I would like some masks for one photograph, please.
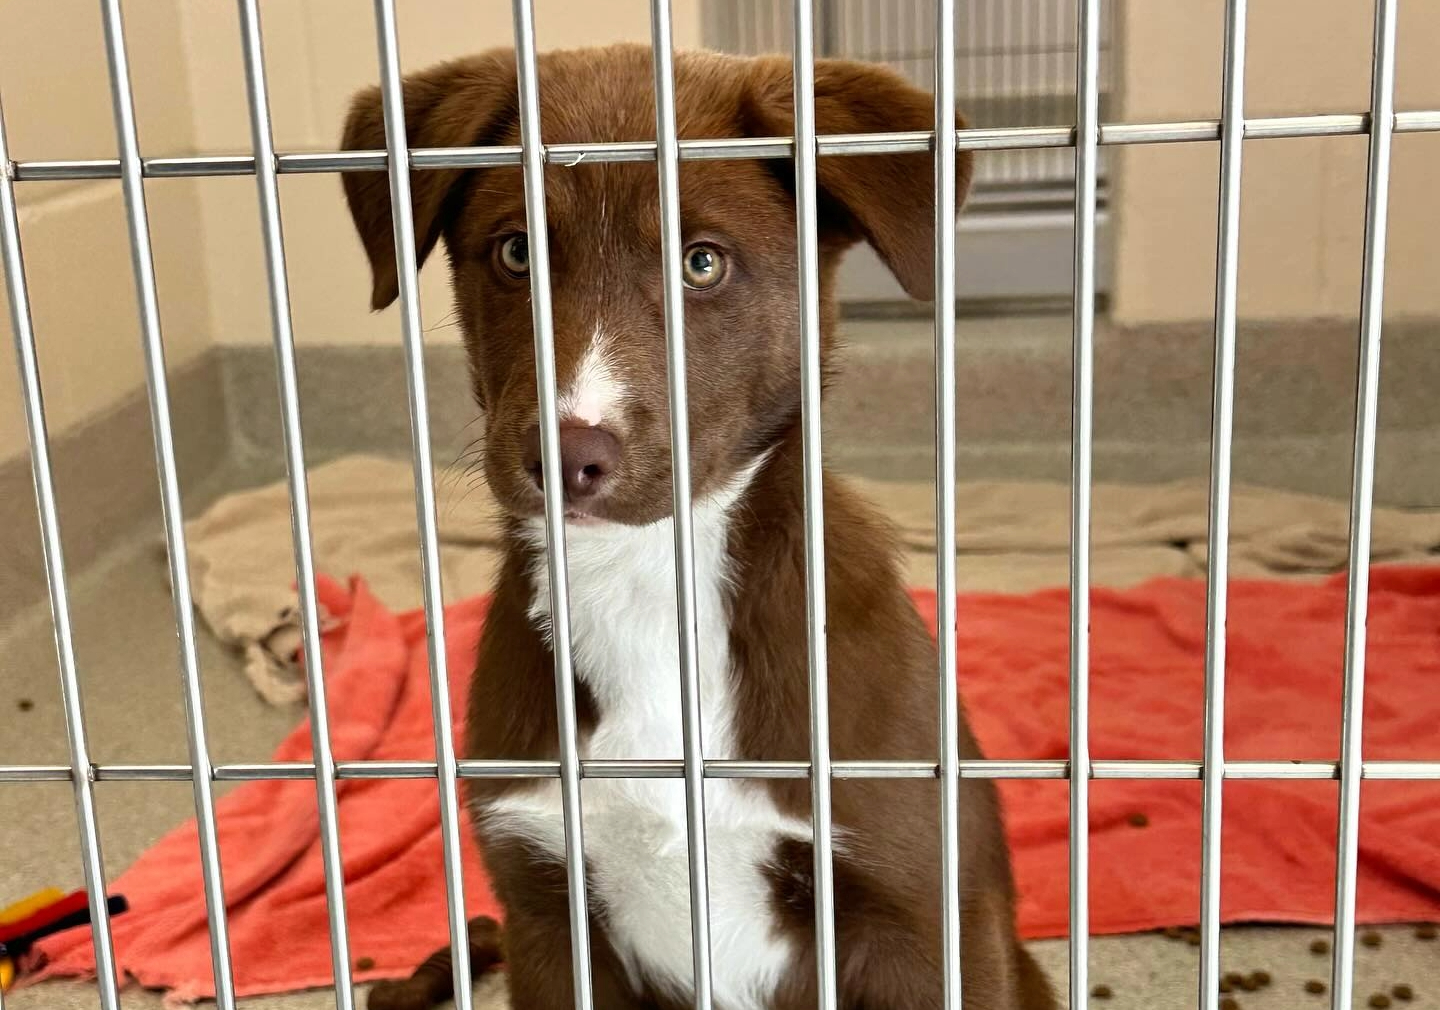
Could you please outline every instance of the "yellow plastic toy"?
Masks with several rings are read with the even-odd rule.
[[[49,888],[33,894],[18,902],[0,910],[0,925],[7,925],[24,919],[45,907],[65,898],[65,892],[55,888]],[[0,991],[8,991],[15,981],[16,969],[13,960],[7,957],[0,957]]]
[[[31,895],[19,902],[0,910],[0,926],[20,921],[44,907],[60,900],[65,897],[65,892],[55,888],[49,888]]]

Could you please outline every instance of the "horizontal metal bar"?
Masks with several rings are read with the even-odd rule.
[[[1440,111],[1431,110],[1429,111],[1413,111],[1396,113],[1394,117],[1394,133],[1419,133],[1440,131]]]
[[[217,177],[255,174],[255,160],[252,155],[229,155],[159,158],[143,159],[142,164],[142,173],[144,177],[155,178]]]
[[[1092,761],[1092,778],[1112,780],[1143,779],[1192,779],[1199,780],[1202,776],[1202,761],[1150,761],[1136,760],[1132,761]],[[1233,773],[1235,765],[1232,761],[1227,767],[1227,772]],[[1046,762],[1047,766],[1062,762]],[[1065,774],[1068,779],[1068,767]]]
[[[192,768],[188,765],[136,765],[123,764],[115,765],[91,766],[91,779],[96,781],[177,781],[190,782],[192,778]],[[218,780],[219,766],[214,769]],[[279,769],[279,765],[263,767]],[[277,773],[274,777],[282,777]]]
[[[28,782],[71,781],[71,767],[62,765],[0,765],[0,781],[11,782]]]
[[[1099,127],[1098,142],[1102,146],[1146,145],[1150,144],[1219,141],[1221,133],[1221,123],[1217,120],[1200,120],[1196,121],[1152,123],[1103,124]],[[1072,146],[1068,143],[1056,146]],[[1249,123],[1260,123],[1258,119]]]
[[[1153,780],[1200,780],[1203,764],[1200,760],[1092,760],[1092,779],[1122,781]],[[1337,780],[1336,761],[1227,761],[1223,777],[1228,780]],[[958,764],[962,778],[1002,780],[1037,779],[1068,780],[1070,767],[1065,760],[984,760],[963,760]],[[683,778],[683,760],[591,760],[582,762],[582,777],[596,779]],[[872,779],[935,778],[938,766],[930,761],[833,761],[832,779]],[[705,777],[715,779],[808,778],[808,761],[748,761],[706,760]],[[435,779],[438,766],[432,761],[339,761],[336,770],[337,779]],[[556,778],[559,774],[557,761],[459,760],[456,767],[459,778]],[[216,781],[313,780],[316,766],[309,762],[217,764]],[[183,764],[108,764],[91,767],[91,777],[97,781],[191,781],[191,767]],[[1363,779],[1440,781],[1440,761],[1370,761],[1363,763]],[[0,765],[0,782],[70,781],[71,770],[65,765]]]
[[[97,179],[120,179],[119,160],[105,160],[68,160],[15,162],[12,169],[12,178],[16,181],[51,181]]]
[[[738,138],[708,141],[679,141],[679,160],[781,159],[790,157],[793,146],[793,138],[785,137],[769,138]],[[817,143],[835,138],[817,138]],[[840,153],[828,151],[824,153]]]
[[[1270,762],[1232,762],[1227,763],[1224,778],[1232,780],[1238,779],[1261,780],[1290,779],[1315,780],[1332,780],[1338,777],[1338,764],[1334,762],[1278,761]],[[1381,774],[1373,777],[1387,777]]]
[[[384,150],[374,151],[320,152],[310,153],[276,154],[277,174],[316,174],[357,171],[388,171],[388,155]],[[412,161],[417,151],[411,150]]]
[[[1356,135],[1369,133],[1369,114],[1339,114],[1318,116],[1283,117],[1255,121],[1247,120],[1242,135],[1244,139],[1259,139]]]
[[[1243,139],[1270,139],[1368,135],[1368,113],[1247,119],[1244,124]],[[1219,141],[1221,129],[1218,119],[1154,123],[1118,123],[1099,126],[1100,146]],[[1055,126],[957,130],[956,150],[1015,150],[1073,147],[1074,126]],[[931,152],[934,143],[932,131],[867,134],[817,136],[818,153],[824,157]],[[276,170],[283,175],[387,170],[388,158],[384,150],[288,153],[276,155]],[[792,138],[776,137],[680,141],[680,160],[787,159],[793,148]],[[251,155],[235,155],[146,158],[142,163],[145,178],[181,178],[254,175],[256,163]],[[409,153],[411,169],[424,170],[517,166],[522,162],[518,146],[411,149]],[[564,167],[593,163],[653,162],[657,154],[654,141],[552,145],[544,151],[545,162]],[[13,179],[21,182],[119,179],[121,170],[116,159],[26,160],[13,165]],[[1415,110],[1394,115],[1394,133],[1440,132],[1440,110]]]
[[[437,775],[437,764],[432,761],[365,761],[363,762],[338,762],[337,767],[337,777],[347,779],[434,779]]]
[[[233,764],[216,767],[216,779],[227,781],[275,780],[313,780],[315,776],[315,765],[311,762],[279,762],[266,764]]]

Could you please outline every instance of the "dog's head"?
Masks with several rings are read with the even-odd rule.
[[[546,165],[545,178],[555,346],[567,508],[572,517],[643,525],[669,516],[672,501],[657,169],[653,162]],[[795,427],[801,406],[793,163],[788,160],[686,161],[680,165],[680,196],[693,492],[698,498],[717,490]],[[516,517],[541,513],[538,417],[523,176],[517,166],[482,169],[415,171],[410,178],[419,261],[444,237],[476,395],[486,420],[485,471],[497,500]],[[911,296],[926,300],[933,290],[933,158],[923,154],[822,157],[817,171],[823,356],[829,360],[834,328],[833,276],[844,249],[868,240]],[[618,46],[547,54],[539,59],[541,121],[546,145],[654,139],[653,71],[648,47]],[[519,144],[516,62],[508,49],[447,63],[406,78],[404,96],[409,145],[416,148]],[[675,58],[676,116],[682,140],[786,136],[794,130],[790,61],[683,52]],[[881,66],[820,59],[815,70],[815,123],[820,134],[932,130],[933,99]],[[398,296],[388,182],[383,173],[345,174],[346,199],[373,269],[372,308],[383,309]],[[346,150],[385,147],[380,94],[372,88],[356,97],[343,136]],[[957,162],[957,191],[963,200],[971,173],[968,153]]]

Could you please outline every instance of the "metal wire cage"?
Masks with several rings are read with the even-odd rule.
[[[314,779],[319,805],[337,1006],[354,1007],[334,790],[338,779],[398,777],[436,780],[457,999],[470,1006],[456,782],[463,777],[557,777],[563,789],[576,1003],[591,1010],[580,786],[583,777],[683,777],[686,797],[697,1010],[711,1006],[708,887],[705,875],[704,778],[806,777],[813,793],[817,972],[824,1010],[836,1007],[830,790],[832,777],[937,777],[941,784],[945,1007],[960,1008],[959,780],[961,777],[1062,779],[1070,784],[1069,1006],[1081,1008],[1088,994],[1088,784],[1093,779],[1197,779],[1203,783],[1200,1006],[1216,1010],[1219,974],[1221,786],[1226,779],[1338,779],[1341,785],[1336,869],[1333,1010],[1350,1010],[1355,938],[1358,811],[1362,778],[1440,778],[1440,762],[1363,762],[1365,640],[1391,138],[1401,132],[1440,132],[1440,110],[1396,113],[1394,105],[1397,0],[1375,0],[1370,107],[1366,112],[1247,120],[1244,115],[1246,0],[1226,0],[1222,115],[1218,120],[1167,123],[1101,123],[1101,0],[1075,0],[1072,125],[953,128],[957,81],[956,0],[937,0],[932,35],[935,130],[903,134],[816,136],[812,88],[818,29],[809,2],[793,4],[787,37],[794,53],[796,118],[793,136],[711,142],[676,140],[669,3],[652,0],[657,142],[546,146],[538,106],[533,0],[513,0],[522,141],[519,147],[409,150],[402,103],[394,0],[374,0],[386,149],[365,152],[281,154],[274,149],[257,0],[239,0],[253,143],[252,155],[143,159],[138,134],[120,0],[101,0],[119,156],[115,160],[13,162],[0,115],[0,237],[43,541],[70,760],[67,765],[0,765],[0,782],[70,781],[73,791],[91,915],[100,1001],[109,1010],[119,1007],[95,796],[97,784],[114,780],[190,781],[198,823],[217,997],[221,1008],[235,1006],[214,810],[214,787],[221,780]],[[1228,762],[1222,717],[1242,140],[1255,137],[1368,136],[1359,380],[1354,430],[1342,749],[1338,762]],[[1203,761],[1092,761],[1088,750],[1089,596],[1097,191],[1101,150],[1108,145],[1207,141],[1220,143]],[[1062,151],[1073,168],[1073,275],[1070,711],[1069,757],[1061,761],[959,761],[956,734],[955,151]],[[934,152],[937,296],[934,304],[939,655],[935,686],[942,701],[937,762],[832,761],[828,743],[816,203],[816,158],[880,152]],[[811,752],[808,762],[707,761],[701,749],[680,261],[678,163],[687,159],[794,159],[801,318]],[[546,240],[543,166],[573,164],[583,152],[588,161],[655,161],[660,180],[685,757],[680,761],[582,761],[577,743]],[[484,165],[523,165],[530,239],[556,685],[560,710],[559,760],[530,762],[458,760],[453,747],[409,171]],[[145,178],[206,175],[254,175],[264,238],[307,666],[314,762],[217,766],[210,760],[144,184]],[[382,171],[388,174],[393,208],[419,529],[436,760],[419,762],[335,762],[326,717],[304,451],[276,177],[284,173]],[[96,765],[82,716],[64,555],[16,203],[16,185],[79,178],[120,179],[125,197],[184,682],[189,763],[185,765]]]

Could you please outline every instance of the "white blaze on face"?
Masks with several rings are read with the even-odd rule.
[[[625,386],[616,373],[608,353],[609,343],[607,335],[597,328],[573,378],[563,389],[559,401],[559,416],[561,420],[579,421],[591,426],[613,426],[617,421]]]

